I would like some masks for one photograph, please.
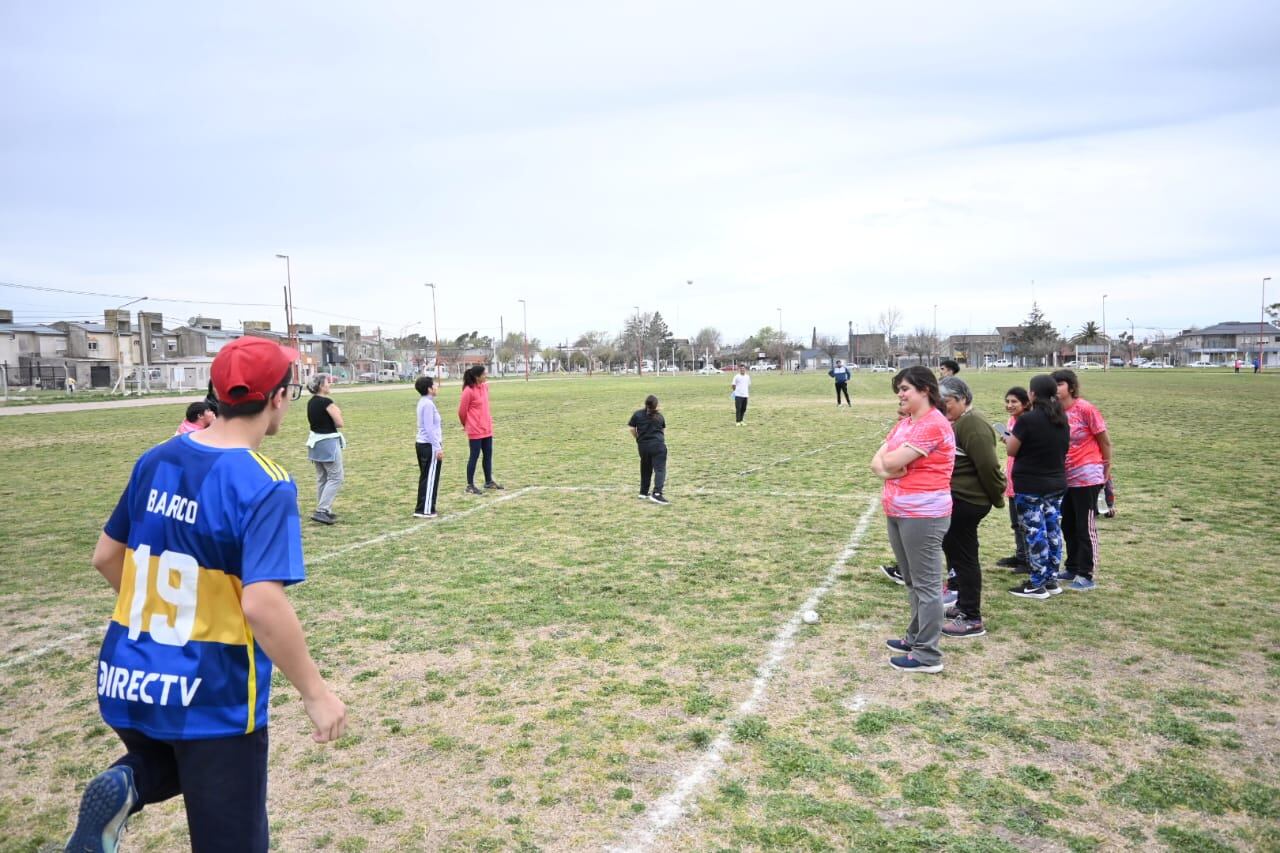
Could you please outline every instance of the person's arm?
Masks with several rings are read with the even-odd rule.
[[[315,728],[311,738],[319,744],[340,738],[346,727],[346,712],[344,704],[328,687],[308,651],[302,629],[295,612],[284,592],[283,583],[276,581],[261,581],[244,587],[241,603],[245,618],[257,642],[272,661],[301,694],[305,709]]]
[[[336,428],[340,429],[344,428],[344,423],[340,409],[336,403],[331,403],[326,407],[326,411],[333,421]]]
[[[1109,479],[1111,475],[1112,445],[1110,441],[1108,432],[1105,430],[1094,435],[1102,456],[1104,467],[1104,476]]]
[[[873,457],[871,464],[871,471],[882,480],[897,479],[905,476],[907,464],[924,455],[914,448],[910,448],[905,445],[893,451],[889,451],[886,444],[882,444]]]
[[[458,411],[458,417],[461,424],[465,429],[466,426],[466,416],[473,395],[470,388],[464,388],[460,396]]]
[[[1011,432],[1003,436],[1008,456],[1012,457],[1016,457],[1020,448],[1021,440]]]
[[[119,592],[123,569],[123,563],[127,545],[114,539],[103,531],[100,536],[93,553],[91,563],[117,593]]]
[[[964,420],[973,420],[972,424],[965,425],[966,439],[971,432],[973,437],[965,442],[965,449],[973,463],[980,483],[986,496],[993,506],[1000,507],[1004,504],[1005,479],[1003,469],[996,455],[994,432],[986,423],[971,416]],[[957,433],[957,441],[961,437]]]

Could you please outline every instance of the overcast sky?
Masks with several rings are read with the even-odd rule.
[[[634,306],[661,311],[678,336],[712,325],[733,341],[777,320],[794,337],[865,329],[888,306],[900,309],[905,330],[934,325],[944,334],[1017,323],[1036,300],[1059,329],[1101,320],[1105,293],[1108,329],[1155,330],[1258,317],[1263,276],[1279,273],[1280,7],[1274,0],[909,3],[793,2],[201,3],[0,3],[0,283],[144,296],[176,322],[194,314],[284,322],[280,307],[159,302],[159,298],[279,304],[289,253],[299,322],[353,322],[394,335],[413,322],[431,332],[430,281],[438,284],[440,336],[518,329],[527,299],[529,334],[553,344],[593,329],[617,332]],[[93,315],[124,300],[0,287],[0,305],[31,321]]]

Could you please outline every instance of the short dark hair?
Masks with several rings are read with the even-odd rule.
[[[944,359],[939,364],[940,367],[944,367],[951,371],[952,374],[958,374],[961,368],[957,361],[950,359]]]
[[[240,417],[249,417],[257,415],[266,409],[268,403],[279,392],[288,388],[292,378],[292,366],[290,366],[280,380],[264,400],[256,400],[234,405],[228,403],[224,401],[219,403],[217,415],[224,420],[231,420]]]
[[[1020,386],[1013,386],[1005,392],[1005,397],[1014,396],[1025,407],[1029,405],[1030,399],[1027,390]]]
[[[185,419],[188,422],[194,423],[207,412],[211,408],[207,401],[203,400],[189,404],[186,410]]]
[[[1051,375],[1055,383],[1067,383],[1069,395],[1073,398],[1079,398],[1079,381],[1076,373],[1070,369],[1063,368],[1053,371]]]
[[[415,390],[421,395],[427,395],[434,383],[433,377],[425,375],[417,377],[414,384]]]

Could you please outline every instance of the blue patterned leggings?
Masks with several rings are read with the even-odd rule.
[[[1049,495],[1015,494],[1014,503],[1017,512],[1019,525],[1025,536],[1028,560],[1031,566],[1031,583],[1037,587],[1054,579],[1062,558],[1061,509],[1064,493],[1058,492]]]

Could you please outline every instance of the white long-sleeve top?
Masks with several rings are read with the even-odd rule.
[[[442,450],[443,440],[441,416],[430,395],[422,395],[417,406],[417,420],[418,430],[416,439],[418,443],[428,443],[437,451]]]

